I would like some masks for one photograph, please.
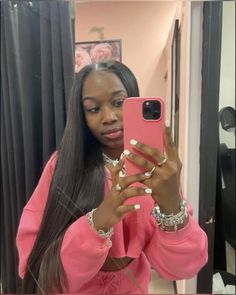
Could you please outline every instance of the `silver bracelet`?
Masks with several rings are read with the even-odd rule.
[[[94,227],[93,216],[94,211],[98,208],[96,208],[91,211],[87,213],[87,219],[89,224],[97,233],[98,234],[102,237],[106,238],[110,238],[111,237],[113,233],[113,229],[112,227],[106,232],[100,229],[98,230]]]
[[[178,230],[178,225],[184,224],[183,223],[185,218],[187,218],[188,214],[186,203],[186,201],[182,200],[180,204],[180,210],[178,213],[174,215],[173,213],[166,215],[168,214],[163,213],[160,211],[160,207],[157,205],[156,204],[152,210],[151,214],[154,218],[155,219],[157,224],[160,228],[161,230],[165,231],[167,227],[173,227],[175,232],[176,231]]]

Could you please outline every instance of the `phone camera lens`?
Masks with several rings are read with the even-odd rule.
[[[156,100],[153,104],[153,110],[158,111],[160,111],[160,103],[157,101]]]
[[[152,111],[149,107],[145,107],[144,112],[144,114],[148,117],[150,117],[152,113]]]
[[[160,112],[158,111],[154,111],[152,115],[154,120],[156,120],[160,118]]]

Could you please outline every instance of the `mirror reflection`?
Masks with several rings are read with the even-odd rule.
[[[208,262],[208,249],[207,236],[198,223],[196,201],[186,194],[186,128],[185,113],[188,109],[188,97],[186,90],[188,83],[188,53],[191,38],[189,18],[193,12],[191,3],[167,1],[106,1],[53,1],[10,1],[1,3],[2,28],[1,45],[1,179],[2,183],[1,214],[2,218],[1,287],[3,293],[97,293],[102,294],[187,293],[186,284],[190,284],[192,293],[196,292],[196,275]],[[142,104],[153,113],[153,106],[158,106],[158,116],[143,119]],[[235,276],[227,251],[223,249],[226,254],[225,273]],[[229,237],[232,232],[225,231],[227,246],[234,256],[234,246]],[[228,174],[222,170],[221,178],[228,189]],[[227,81],[226,73],[222,72],[221,86]],[[229,42],[222,38],[222,44]],[[232,192],[226,194],[231,198]],[[203,10],[203,2],[199,7]]]

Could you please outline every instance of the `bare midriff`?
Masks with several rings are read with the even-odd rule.
[[[103,271],[114,271],[122,269],[126,267],[134,258],[128,257],[116,258],[108,256],[105,261],[101,269]]]

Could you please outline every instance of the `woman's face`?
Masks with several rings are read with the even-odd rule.
[[[101,144],[104,152],[111,157],[118,157],[123,150],[123,121],[122,106],[123,102],[127,97],[127,91],[119,78],[113,73],[109,71],[99,71],[99,70],[90,73],[86,78],[83,86],[82,101],[87,124],[92,133]]]

